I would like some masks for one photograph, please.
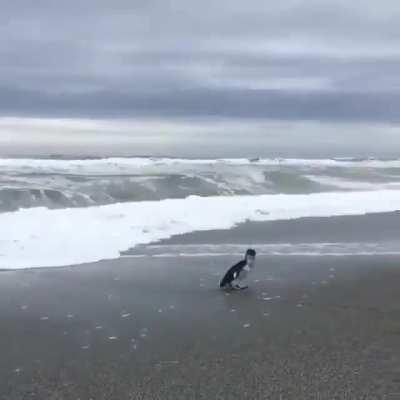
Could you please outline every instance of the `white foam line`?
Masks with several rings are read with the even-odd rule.
[[[380,168],[393,168],[400,167],[400,159],[389,160],[369,159],[362,160],[346,159],[307,159],[285,158],[263,158],[251,161],[245,158],[200,159],[141,157],[123,158],[125,157],[111,157],[113,158],[93,159],[82,159],[66,160],[44,159],[16,158],[0,158],[0,166],[3,170],[19,168],[31,169],[35,168],[48,169],[69,172],[76,170],[80,172],[85,168],[94,170],[107,171],[118,169],[140,168],[156,166],[183,165],[213,165],[217,164],[240,165],[292,166],[345,167]]]
[[[355,190],[376,190],[399,189],[400,187],[400,181],[376,183],[359,181],[335,177],[325,176],[308,175],[304,175],[304,177],[317,183],[342,189]]]
[[[305,217],[322,217],[395,211],[400,208],[400,191],[370,191],[366,192],[340,192],[318,193],[307,195],[275,195],[208,197],[191,196],[185,199],[171,199],[159,201],[148,201],[92,207],[51,210],[43,207],[26,209],[0,214],[0,269],[41,267],[46,266],[60,266],[90,262],[106,259],[119,258],[120,252],[139,244],[146,244],[175,235],[198,231],[218,229],[228,229],[247,220],[256,221],[284,220]]]
[[[121,257],[157,257],[161,258],[168,257],[198,257],[221,256],[241,256],[245,247],[256,247],[258,255],[279,255],[312,256],[320,256],[329,255],[334,256],[357,255],[395,255],[400,254],[395,248],[398,248],[398,243],[381,243],[359,242],[310,242],[308,243],[249,243],[233,244],[229,243],[211,244],[176,244],[150,245],[146,247],[147,253],[141,254],[124,255]],[[154,251],[161,251],[163,252],[154,254]]]
[[[396,255],[400,255],[400,251],[376,251],[374,252],[293,252],[289,253],[285,252],[257,252],[257,256],[306,256],[317,257],[330,256],[334,257],[355,256],[365,256]],[[209,257],[238,256],[243,256],[243,252],[231,253],[233,252],[221,253],[213,253],[186,253],[185,254],[179,253],[173,254],[175,253],[152,255],[145,254],[135,255],[125,255],[121,258],[162,258],[185,257]]]
[[[148,249],[160,249],[171,248],[176,247],[181,249],[184,248],[214,248],[218,249],[222,247],[228,248],[233,248],[242,249],[244,243],[220,243],[216,244],[212,243],[201,243],[199,244],[151,244],[145,247]],[[293,243],[289,242],[285,243],[280,242],[274,243],[263,243],[257,242],[250,245],[266,248],[278,247],[288,247],[290,248],[294,246],[311,246],[315,247],[317,246],[321,247],[334,246],[342,246],[345,242],[303,242]],[[371,242],[365,242],[364,244],[371,246],[376,246],[380,243]],[[359,245],[359,242],[346,242],[345,245]]]

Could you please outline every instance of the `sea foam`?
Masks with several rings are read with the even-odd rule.
[[[259,158],[252,160],[245,158],[198,159],[175,158],[159,157],[110,157],[112,158],[89,159],[41,159],[19,158],[0,158],[0,169],[5,172],[21,169],[26,173],[41,170],[45,172],[49,172],[67,173],[71,174],[76,173],[81,174],[85,173],[93,175],[98,174],[119,174],[130,173],[134,170],[145,168],[165,166],[175,166],[179,165],[183,166],[218,165],[222,164],[234,166],[256,165],[263,166],[278,166],[313,167],[378,168],[400,168],[400,159],[387,160],[373,159],[307,159],[285,158]]]
[[[46,208],[33,208],[0,214],[0,269],[13,269],[77,264],[119,257],[121,251],[126,250],[138,244],[146,244],[174,235],[197,231],[217,229],[228,229],[247,220],[256,221],[283,220],[304,217],[324,217],[342,215],[358,215],[368,213],[394,211],[400,209],[400,190],[386,191],[344,192],[315,193],[308,195],[285,195],[233,196],[203,197],[193,196],[183,199],[174,199],[114,204],[103,206],[51,210]]]

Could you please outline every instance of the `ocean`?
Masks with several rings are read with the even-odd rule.
[[[0,159],[0,269],[65,266],[124,256],[139,257],[145,255],[128,250],[148,245],[152,256],[219,255],[240,254],[245,243],[216,245],[205,243],[195,245],[158,247],[155,242],[180,234],[212,230],[228,230],[247,221],[270,221],[289,220],[307,217],[326,217],[358,215],[397,211],[400,207],[400,160],[338,158],[334,159],[188,159],[135,157],[131,158],[66,159],[34,159],[8,158]],[[397,242],[393,241],[370,242],[298,243],[256,243],[261,254],[300,255],[397,254]]]

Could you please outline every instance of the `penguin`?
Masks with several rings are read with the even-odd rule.
[[[244,259],[241,260],[230,268],[223,277],[220,282],[220,288],[225,289],[229,289],[240,290],[245,289],[248,287],[240,285],[240,282],[245,280],[249,272],[251,272],[255,265],[256,250],[252,249],[247,249]]]

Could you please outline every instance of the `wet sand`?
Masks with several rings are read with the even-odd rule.
[[[187,234],[174,236],[159,243],[164,244],[189,244],[222,243],[299,243],[338,242],[371,242],[398,241],[400,237],[400,212],[391,212],[389,213],[375,213],[360,215],[337,216],[328,218],[324,217],[307,217],[289,220],[282,220],[263,222],[249,221],[238,225],[232,229],[228,230],[198,231]]]
[[[272,257],[260,257],[248,291],[228,293],[216,289],[219,277],[236,257],[125,258],[74,267],[1,272],[0,277],[0,399],[24,399],[103,400],[143,399],[400,399],[400,257]]]

